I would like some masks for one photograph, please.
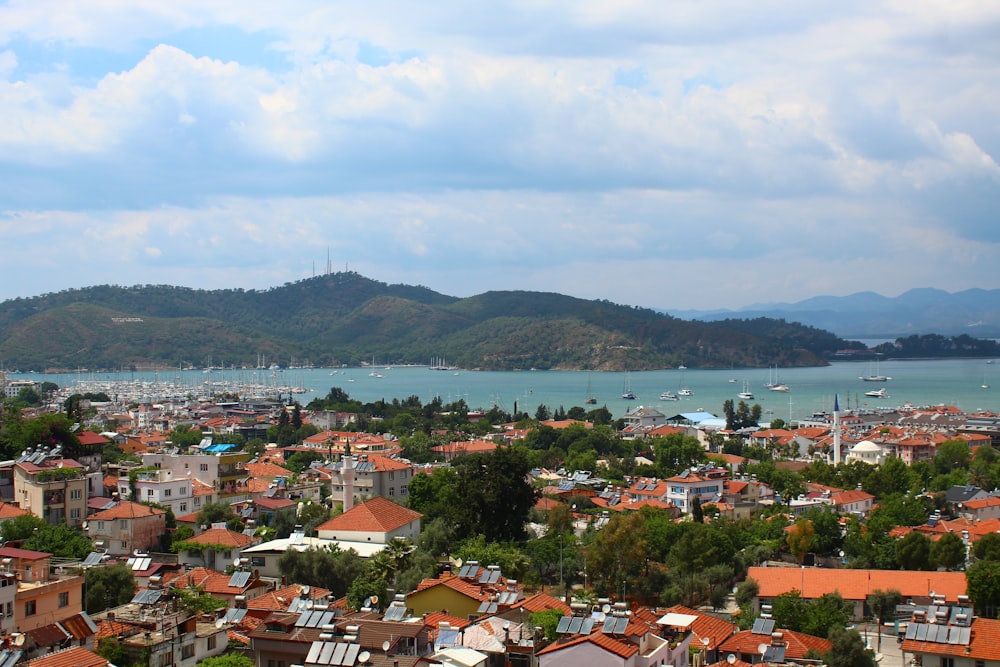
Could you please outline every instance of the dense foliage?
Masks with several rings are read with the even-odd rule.
[[[539,292],[492,292],[464,299],[441,295],[423,287],[389,285],[346,272],[323,275],[263,291],[233,289],[208,291],[160,285],[91,287],[0,302],[0,358],[13,367],[41,369],[171,367],[219,362],[254,367],[261,356],[285,365],[293,361],[325,365],[355,364],[373,357],[393,363],[427,363],[442,357],[461,367],[490,369],[535,368],[589,368],[611,370],[673,367],[681,364],[713,367],[821,364],[823,352],[849,346],[847,340],[834,344],[830,335],[786,322],[755,320],[752,328],[736,322],[708,323],[682,321],[651,310]]]

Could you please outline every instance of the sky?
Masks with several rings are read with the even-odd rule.
[[[459,298],[494,290],[535,290],[661,309],[717,309],[871,290],[890,297],[915,287],[1000,289],[1000,3],[990,0],[850,0],[815,4],[789,0],[524,0],[465,2],[190,0],[5,0],[0,10],[0,300],[96,285],[170,284],[205,289],[266,289],[334,270],[351,270],[378,281],[419,285]]]

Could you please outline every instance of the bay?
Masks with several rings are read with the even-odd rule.
[[[371,367],[328,369],[228,369],[145,372],[39,374],[26,372],[10,378],[54,382],[62,387],[87,389],[104,383],[135,399],[135,392],[159,393],[153,387],[170,384],[195,397],[228,387],[265,386],[291,394],[302,404],[326,395],[333,386],[362,402],[417,396],[424,404],[438,397],[446,404],[462,399],[472,409],[487,409],[495,405],[507,411],[520,410],[533,415],[541,403],[551,410],[581,406],[587,408],[606,406],[617,419],[636,406],[654,407],[669,415],[704,410],[721,416],[724,400],[738,401],[745,382],[755,398],[748,402],[761,404],[766,417],[795,421],[820,411],[832,411],[835,394],[842,408],[867,410],[908,405],[917,406],[952,405],[966,412],[1000,412],[1000,366],[983,359],[930,359],[881,361],[878,372],[892,378],[885,383],[865,382],[859,378],[873,372],[869,362],[837,361],[826,367],[802,368],[710,370],[691,369],[629,372],[547,371],[508,371],[434,370],[425,366],[377,367],[376,378]],[[689,388],[693,394],[676,401],[660,400],[661,392],[676,392],[681,388]],[[769,391],[763,384],[773,379],[789,386],[788,393]],[[888,398],[868,398],[864,392],[885,387]],[[626,381],[637,397],[635,401],[621,398]],[[584,405],[589,387],[597,406]],[[144,396],[156,401],[157,395]]]

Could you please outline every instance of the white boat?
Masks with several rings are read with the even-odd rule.
[[[637,398],[631,389],[630,382],[629,374],[626,369],[623,388],[623,392],[620,398],[627,400],[634,400]]]
[[[789,392],[790,388],[786,384],[780,383],[776,383],[778,384],[773,384],[768,387],[769,391],[780,392]]]
[[[754,399],[754,395],[749,389],[747,381],[744,380],[743,385],[743,391],[737,394],[738,398],[747,400]]]
[[[859,377],[862,381],[873,382],[885,382],[891,380],[892,378],[880,373],[879,365],[879,361],[875,359],[874,370],[870,369],[870,374],[868,375]]]
[[[666,401],[676,401],[680,399],[678,395],[668,391],[660,393],[659,399]]]
[[[681,388],[678,392],[679,397],[680,396],[691,396],[693,395],[693,391],[691,389],[687,388]]]
[[[881,388],[877,390],[866,391],[864,395],[868,397],[879,398],[888,398],[887,392],[885,388]]]

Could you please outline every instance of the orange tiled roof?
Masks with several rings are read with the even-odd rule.
[[[927,596],[932,591],[945,597],[948,602],[957,602],[957,596],[966,594],[966,578],[963,572],[927,572],[851,569],[822,569],[815,572],[807,568],[750,567],[747,577],[758,581],[761,598],[772,598],[794,589],[799,591],[803,598],[814,599],[826,593],[837,591],[846,600],[864,600],[875,589],[895,589],[900,591],[905,598]]]
[[[588,428],[593,428],[593,423],[580,420],[570,419],[566,419],[562,420],[543,420],[540,424],[557,430],[565,429],[576,424],[581,424]]]
[[[250,546],[254,544],[256,540],[250,536],[223,528],[211,528],[185,541],[199,544],[214,545],[220,545],[237,548],[242,548]]]
[[[835,505],[839,505],[870,500],[874,501],[874,496],[861,490],[848,490],[831,494],[831,499]]]
[[[143,518],[153,516],[158,516],[166,514],[165,510],[161,510],[150,506],[130,501],[121,501],[115,506],[97,513],[90,517],[90,520],[109,520]]]
[[[432,450],[439,453],[455,455],[477,453],[490,453],[496,450],[499,445],[495,442],[490,440],[474,440],[468,441],[453,442],[433,447]]]
[[[425,579],[419,583],[415,592],[421,592],[430,588],[442,585],[452,589],[475,600],[482,602],[490,598],[490,593],[484,591],[479,587],[459,577],[446,574],[440,578],[430,579]]]
[[[782,640],[785,645],[786,657],[799,659],[804,658],[809,651],[814,649],[821,654],[829,651],[832,647],[831,642],[825,639],[785,629],[779,630],[783,635]],[[758,648],[761,643],[770,643],[769,636],[754,633],[750,630],[744,630],[733,635],[719,645],[719,652],[726,653],[751,654],[755,655],[759,654]]]
[[[246,464],[245,469],[251,477],[260,478],[270,478],[286,476],[291,476],[292,472],[272,462],[259,462],[257,463],[250,463]]]
[[[80,444],[84,446],[93,446],[100,445],[102,446],[110,442],[108,439],[101,435],[91,431],[86,430],[75,433]]]
[[[112,620],[104,620],[96,623],[98,629],[95,635],[95,641],[99,640],[103,638],[116,637],[120,635],[129,635],[135,631],[134,627],[123,622]]]
[[[696,640],[691,645],[703,646],[702,639],[709,638],[708,650],[714,650],[724,641],[734,634],[739,626],[724,620],[681,605],[676,605],[666,609],[663,613],[675,613],[695,616],[696,620],[692,623],[691,628]]]
[[[552,653],[589,642],[621,658],[627,659],[639,652],[639,648],[630,642],[617,639],[610,635],[598,632],[593,634],[572,636],[554,641],[535,655],[540,655]]]
[[[968,501],[963,503],[965,509],[976,510],[984,509],[990,507],[994,507],[1000,505],[1000,496],[992,496],[984,498]]]
[[[522,608],[531,613],[553,609],[561,610],[566,616],[572,612],[570,606],[560,599],[544,593],[538,593],[518,602],[518,607]]]
[[[422,514],[406,508],[380,496],[376,496],[325,522],[318,527],[317,531],[364,531],[387,532],[400,528],[415,520],[422,518]]]
[[[904,639],[902,643],[902,651],[910,653],[925,653],[929,654],[959,656],[968,660],[996,661],[1000,659],[1000,620],[978,617],[973,620],[971,627],[971,637],[969,645],[951,644]]]
[[[425,627],[428,629],[430,641],[434,641],[437,637],[438,633],[439,623],[446,622],[453,628],[462,629],[469,626],[472,622],[466,619],[453,616],[443,612],[429,612],[424,615],[423,620]]]
[[[247,609],[265,611],[286,611],[293,600],[301,596],[304,587],[298,584],[292,584],[257,597],[252,600],[247,601]],[[317,600],[330,595],[329,590],[315,586],[309,586],[309,599]]]
[[[203,496],[215,494],[215,491],[212,486],[199,480],[196,478],[192,478],[192,496]]]
[[[10,503],[4,502],[0,502],[0,521],[28,514],[29,512]]]
[[[201,587],[206,593],[213,594],[235,595],[244,593],[248,589],[263,585],[259,579],[252,579],[243,587],[232,587],[228,585],[231,575],[201,567],[185,572],[181,572],[164,575],[164,584],[172,584],[176,587],[187,588],[192,587]]]
[[[73,647],[62,651],[58,651],[32,660],[27,663],[30,667],[102,667],[109,664],[109,661],[82,647]]]

